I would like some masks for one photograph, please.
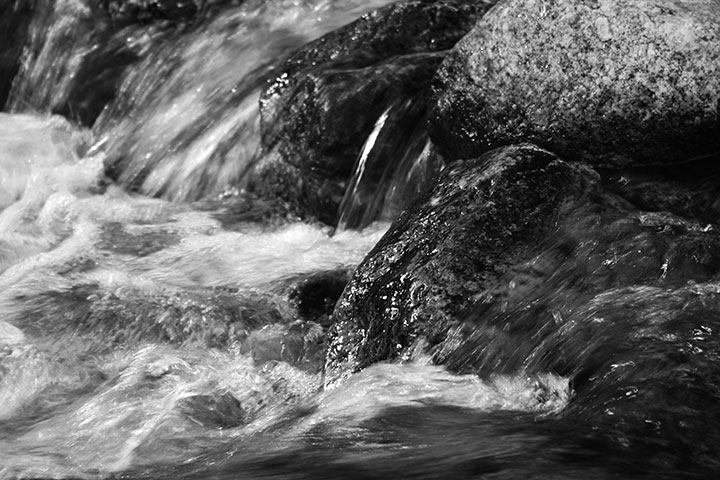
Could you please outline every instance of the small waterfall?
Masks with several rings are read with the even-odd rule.
[[[427,116],[424,103],[417,97],[396,102],[386,109],[378,119],[373,130],[366,141],[355,163],[354,170],[339,209],[336,224],[339,231],[352,228],[363,228],[377,220],[391,220],[397,217],[400,213],[417,194],[423,190],[442,167],[442,161],[431,152],[431,146],[425,127]]]
[[[293,50],[367,12],[391,2],[387,0],[336,2],[325,0],[299,1],[288,0],[248,1],[226,7],[214,16],[191,23],[158,22],[115,26],[106,12],[89,0],[46,0],[40,6],[31,26],[31,39],[23,57],[21,72],[14,81],[9,107],[12,112],[60,113],[92,127],[97,140],[94,151],[105,151],[108,173],[122,184],[144,193],[176,201],[193,200],[221,192],[231,185],[236,186],[255,156],[259,143],[259,94],[278,63]]]
[[[159,44],[140,62],[129,69],[115,100],[100,117],[94,129],[108,154],[110,170],[122,172],[117,177],[120,183],[134,187],[143,193],[177,201],[197,199],[220,192],[231,185],[241,185],[240,179],[255,158],[259,145],[259,98],[261,90],[272,75],[276,64],[293,50],[335,28],[339,22],[346,21],[387,1],[355,2],[340,11],[328,1],[300,2],[277,1],[273,2],[249,2],[227,11],[196,30],[170,42]]]
[[[8,102],[8,109],[12,112],[26,112],[49,113],[59,110],[67,101],[83,60],[97,46],[98,36],[105,28],[99,25],[103,20],[82,0],[39,0],[36,5],[36,11],[30,26],[28,44],[24,51],[20,70],[13,83]]]

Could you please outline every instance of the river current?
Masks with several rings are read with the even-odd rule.
[[[554,478],[708,478],[712,469],[667,471],[594,442],[592,429],[576,426],[576,416],[563,413],[574,393],[568,378],[555,374],[496,373],[485,376],[453,374],[414,348],[396,362],[374,364],[337,385],[326,385],[313,339],[322,334],[316,321],[299,315],[288,294],[301,280],[323,272],[352,271],[382,236],[390,224],[379,220],[358,231],[301,221],[273,205],[243,203],[243,176],[259,149],[258,95],[280,61],[292,50],[385,4],[389,0],[284,0],[235,2],[191,28],[131,24],[101,41],[86,34],[94,16],[85,0],[40,1],[30,24],[28,44],[4,114],[0,112],[0,478],[309,478]],[[86,129],[77,125],[77,112],[62,112],[56,108],[71,96],[82,58],[116,41],[143,56],[119,77],[118,95]],[[106,175],[106,165],[119,165],[122,172],[112,181]]]

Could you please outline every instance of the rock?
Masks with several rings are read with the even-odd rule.
[[[434,360],[454,371],[485,376],[500,373],[514,373],[521,369],[529,372],[552,372],[571,377],[576,391],[593,376],[599,360],[614,359],[621,342],[612,338],[638,334],[647,318],[662,316],[665,311],[678,309],[679,298],[693,297],[687,286],[689,282],[704,284],[716,281],[720,274],[720,235],[714,230],[667,213],[638,212],[630,204],[612,204],[612,194],[603,193],[588,203],[574,205],[564,211],[555,232],[538,242],[540,249],[530,260],[512,266],[498,282],[498,286],[463,314],[458,324],[434,350]],[[647,306],[645,319],[636,313],[641,304]],[[649,301],[648,292],[655,292]]]
[[[529,140],[569,160],[580,160],[603,167],[680,163],[720,151],[720,4],[712,0],[655,2],[647,0],[595,0],[591,1],[509,0],[496,5],[455,47],[439,69],[433,87],[435,97],[430,129],[432,138],[446,159],[471,158],[497,146]]]
[[[562,415],[575,426],[592,430],[594,440],[610,450],[636,453],[640,448],[654,462],[664,461],[681,451],[683,461],[699,461],[705,456],[717,457],[720,426],[717,420],[720,391],[717,387],[719,338],[716,332],[720,326],[720,293],[717,289],[717,268],[711,282],[687,282],[687,272],[682,282],[663,283],[661,279],[644,277],[645,285],[609,289],[578,301],[573,305],[551,298],[551,292],[556,293],[557,278],[548,277],[547,296],[532,296],[500,316],[484,311],[472,316],[476,323],[470,336],[453,342],[463,345],[444,361],[450,369],[476,372],[483,376],[522,371],[530,375],[539,372],[554,372],[570,379],[574,395]],[[720,242],[715,234],[713,250],[716,256],[720,253]]]
[[[511,266],[531,257],[533,250],[545,236],[554,230],[558,215],[568,202],[582,198],[594,190],[597,177],[590,169],[565,163],[554,155],[533,145],[526,144],[496,150],[474,160],[459,162],[441,176],[437,186],[405,211],[361,264],[339,301],[334,314],[335,324],[330,335],[326,375],[329,382],[374,362],[394,358],[419,338],[424,337],[431,347],[443,341],[448,331],[459,323],[459,314],[491,294]]]
[[[671,212],[682,217],[714,224],[720,216],[720,164],[711,158],[705,160],[677,165],[629,168],[625,169],[604,169],[599,171],[603,178],[603,186],[628,200],[641,210]]]
[[[216,392],[208,394],[198,394],[182,398],[178,403],[179,410],[191,420],[199,425],[206,427],[229,428],[240,426],[246,423],[246,413],[242,406],[241,402],[229,392]]]
[[[349,280],[352,272],[346,269],[337,269],[310,273],[302,276],[293,282],[289,289],[289,299],[295,303],[298,313],[304,320],[316,322],[325,327],[330,325],[330,318],[336,304]]]
[[[371,175],[379,176],[388,165],[413,139],[404,138],[419,125],[424,125],[427,112],[427,87],[445,53],[490,6],[490,2],[451,1],[447,2],[410,1],[394,4],[373,12],[303,47],[286,61],[274,83],[266,90],[261,99],[262,145],[265,155],[256,167],[250,181],[251,188],[266,196],[279,196],[296,204],[299,210],[330,224],[334,223],[338,208],[363,145],[385,111],[388,115],[387,128],[395,132],[394,141],[402,146],[393,151],[393,145],[382,146],[388,150],[383,161],[372,167]]]

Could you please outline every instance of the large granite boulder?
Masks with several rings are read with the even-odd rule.
[[[390,162],[397,162],[403,151],[423,148],[424,142],[415,137],[427,137],[424,126],[427,118],[428,86],[445,52],[471,28],[474,23],[494,2],[448,1],[416,1],[400,2],[375,11],[305,46],[292,55],[279,70],[277,78],[261,96],[262,147],[265,154],[255,169],[250,182],[252,189],[267,196],[281,196],[297,206],[298,210],[333,224],[356,161],[366,141],[384,112],[388,115],[384,127],[395,132],[390,136],[397,145],[383,145],[383,159],[368,165],[368,175],[380,178]]]
[[[546,151],[529,144],[498,149],[474,160],[457,162],[439,180],[437,187],[419,200],[400,217],[358,268],[336,306],[326,366],[329,383],[371,363],[410,354],[420,340],[435,362],[460,372],[484,375],[513,374],[532,365],[536,373],[551,371],[570,376],[577,382],[596,366],[586,353],[599,345],[582,342],[583,333],[577,333],[574,354],[550,346],[571,326],[578,332],[598,330],[593,315],[579,314],[608,292],[626,288],[662,288],[668,303],[676,300],[689,281],[703,283],[716,281],[720,274],[720,236],[713,225],[662,211],[644,211],[602,186],[600,176],[584,165],[567,163]],[[628,331],[619,321],[611,324],[606,336]],[[630,305],[634,296],[621,298]]]
[[[622,167],[630,165],[678,163],[720,151],[720,4],[712,0],[671,0],[660,2],[645,0],[507,0],[494,7],[456,46],[439,69],[434,86],[435,101],[430,135],[447,159],[470,158],[497,146],[524,141],[533,142],[571,160],[581,160],[600,166]]]
[[[419,338],[424,337],[431,346],[443,342],[449,330],[460,323],[460,314],[476,303],[494,297],[493,291],[506,282],[504,275],[512,266],[532,257],[537,243],[554,229],[559,214],[566,204],[590,194],[595,190],[597,175],[586,167],[568,164],[549,152],[528,144],[496,150],[478,159],[457,163],[440,178],[437,185],[402,214],[358,268],[334,311],[335,324],[331,333],[326,374],[329,382],[377,361],[394,358]]]

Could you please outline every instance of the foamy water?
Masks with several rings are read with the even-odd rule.
[[[0,177],[5,194],[0,215],[0,313],[0,477],[100,478],[115,472],[192,462],[211,451],[270,435],[278,451],[299,446],[309,434],[321,427],[333,435],[349,435],[385,409],[433,404],[483,411],[507,410],[548,413],[560,411],[571,396],[567,380],[557,376],[500,376],[489,379],[454,375],[420,357],[401,363],[374,366],[325,391],[322,373],[282,351],[294,342],[293,329],[303,328],[304,341],[322,334],[319,326],[301,320],[277,287],[300,274],[354,267],[381,237],[388,224],[374,224],[362,232],[346,231],[331,236],[328,227],[290,222],[267,225],[247,223],[226,230],[215,212],[128,193],[116,186],[104,187],[102,151],[83,157],[89,134],[55,117],[1,114]],[[232,315],[245,304],[254,305],[252,321]],[[275,319],[265,326],[252,326],[257,319]],[[213,301],[231,302],[226,308]],[[229,322],[238,328],[225,331]]]

